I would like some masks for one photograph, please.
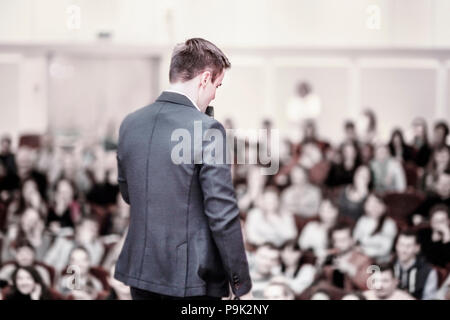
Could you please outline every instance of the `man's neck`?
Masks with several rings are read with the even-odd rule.
[[[412,258],[407,261],[401,262],[403,261],[399,261],[400,265],[403,270],[407,270],[408,269],[412,266],[413,266],[416,260],[416,258],[414,257]]]
[[[172,83],[168,89],[165,91],[170,91],[185,95],[185,96],[189,98],[189,99],[199,111],[202,111],[198,105],[197,101],[198,97],[196,91],[194,87],[188,83],[184,82],[186,83]]]

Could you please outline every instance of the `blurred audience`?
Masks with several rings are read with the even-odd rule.
[[[232,171],[253,284],[253,296],[258,299],[362,300],[367,299],[450,299],[450,155],[448,123],[442,120],[431,124],[419,116],[412,121],[412,136],[395,127],[388,142],[380,138],[375,111],[366,108],[357,121],[348,120],[343,124],[344,138],[333,145],[321,136],[318,125],[312,118],[305,118],[295,129],[302,134],[289,136],[280,141],[280,171],[274,176],[262,176],[259,164],[242,164],[235,155]],[[115,149],[117,145],[115,128],[112,122],[107,128],[105,137],[73,138],[49,131],[42,136],[28,135],[21,136],[15,149],[10,135],[2,135],[0,146],[0,299],[23,300],[65,299],[88,300],[98,299],[117,300],[130,300],[129,288],[113,278],[115,263],[125,240],[129,217],[129,208],[120,195],[118,187]],[[255,156],[265,141],[244,140],[238,135],[231,135],[237,151],[238,142],[247,149],[245,159]],[[261,126],[266,129],[275,128],[275,124],[269,118]],[[225,125],[231,129],[234,125],[230,118]]]

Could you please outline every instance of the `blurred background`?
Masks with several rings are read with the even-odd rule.
[[[154,101],[167,86],[170,57],[174,45],[191,37],[202,37],[220,46],[233,64],[214,100],[215,117],[228,128],[252,129],[269,128],[280,130],[281,169],[275,176],[260,176],[257,165],[233,165],[233,173],[255,286],[254,297],[291,299],[402,298],[432,299],[449,297],[450,228],[448,216],[450,192],[450,157],[448,129],[450,114],[450,0],[228,0],[0,0],[0,224],[2,296],[82,299],[129,298],[128,289],[110,277],[126,231],[129,209],[118,194],[115,152],[119,125],[125,115]],[[377,290],[369,289],[367,267],[374,263],[389,263],[385,269],[390,286]],[[350,236],[348,248],[334,243],[346,235],[340,219],[344,219]],[[70,283],[80,281],[87,290],[73,290],[65,284],[68,277]],[[70,265],[81,265],[81,278],[66,268]],[[21,274],[31,279],[28,284],[15,283]],[[37,295],[36,283],[46,289]]]

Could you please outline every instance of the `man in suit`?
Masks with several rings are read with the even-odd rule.
[[[239,220],[239,213],[231,178],[230,166],[225,159],[227,152],[224,126],[204,113],[208,105],[215,97],[216,90],[221,84],[226,70],[231,66],[226,56],[212,43],[203,39],[193,38],[175,47],[171,61],[169,76],[171,87],[160,95],[155,102],[128,115],[121,124],[117,154],[119,173],[118,179],[121,193],[131,210],[128,234],[116,265],[115,278],[130,286],[133,299],[218,299],[229,295],[230,286],[235,297],[250,298],[251,283]],[[198,129],[207,134],[199,138]],[[209,137],[207,133],[212,133],[214,138]],[[186,147],[180,151],[180,144]]]

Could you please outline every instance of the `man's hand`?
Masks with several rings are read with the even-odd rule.
[[[254,299],[252,293],[251,289],[248,293],[243,295],[238,298],[241,300],[252,300]]]

